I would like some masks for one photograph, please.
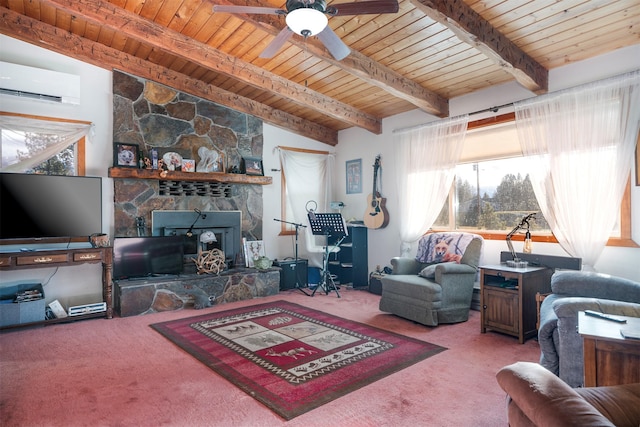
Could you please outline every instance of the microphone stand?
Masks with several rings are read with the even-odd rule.
[[[298,242],[299,228],[302,227],[306,228],[306,225],[281,220],[273,218],[275,222],[276,221],[288,224],[295,226],[295,257],[294,261],[295,283],[294,288],[299,290],[307,296],[312,296],[306,292],[300,285],[299,281],[298,262]]]

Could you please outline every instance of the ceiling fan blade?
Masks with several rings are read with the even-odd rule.
[[[399,9],[398,0],[373,0],[371,1],[366,1],[338,4],[334,4],[327,8],[327,12],[331,15],[337,16],[354,15],[373,14],[396,13]]]
[[[338,36],[329,26],[326,26],[326,28],[316,35],[325,46],[336,60],[340,61],[350,54],[350,49]]]
[[[236,6],[232,5],[213,5],[213,12],[232,13],[257,14],[267,14],[286,15],[286,11],[278,9],[267,7]]]
[[[285,43],[294,33],[289,27],[285,27],[271,42],[263,51],[259,56],[261,58],[272,58],[282,47]]]

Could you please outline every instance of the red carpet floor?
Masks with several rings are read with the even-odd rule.
[[[472,311],[469,322],[432,328],[416,324],[378,310],[379,296],[342,287],[340,299],[333,294],[309,297],[294,289],[272,297],[227,304],[198,311],[187,310],[124,318],[98,319],[2,333],[0,337],[0,423],[3,427],[22,426],[195,426],[409,426],[506,426],[505,396],[495,380],[495,374],[503,366],[519,360],[538,362],[540,348],[534,339],[520,346],[516,338],[490,332],[480,334],[479,312]],[[284,300],[441,346],[447,350],[363,387],[293,419],[286,421],[173,344],[148,326],[152,324],[277,300]]]

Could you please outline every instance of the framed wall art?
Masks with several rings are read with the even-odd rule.
[[[354,160],[346,161],[346,193],[349,194],[362,193],[362,159],[356,159]]]
[[[114,167],[128,167],[139,168],[139,149],[138,145],[134,144],[118,143],[114,143]]]
[[[264,174],[263,166],[263,162],[261,158],[253,157],[243,157],[243,172],[247,175],[263,176]]]

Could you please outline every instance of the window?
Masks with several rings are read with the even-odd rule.
[[[332,157],[329,152],[291,148],[287,147],[279,147],[282,172],[282,186],[281,190],[282,212],[282,218],[281,235],[295,234],[295,229],[291,223],[307,223],[307,212],[310,208],[316,212],[325,212],[328,207],[328,202],[332,185]]]
[[[487,125],[485,121],[469,123],[469,139],[464,142],[463,162],[456,167],[456,177],[448,198],[433,228],[440,230],[462,230],[476,232],[490,239],[504,239],[509,231],[526,215],[533,212],[537,213],[535,221],[531,225],[533,239],[537,241],[556,242],[548,224],[541,213],[530,182],[527,170],[527,159],[521,155],[514,156],[518,143],[505,125],[515,127],[513,114],[508,114],[497,118]],[[620,211],[620,219],[612,232],[608,245],[623,246],[637,246],[631,239],[630,185],[628,183]],[[482,128],[480,136],[474,134],[473,129]],[[478,158],[482,153],[483,159],[476,161],[471,161]],[[486,159],[488,155],[497,159]],[[494,134],[492,128],[497,129]]]
[[[90,123],[32,116],[16,115],[8,113],[0,113],[0,170],[8,172],[35,173],[55,175],[85,175],[85,136],[90,128]]]
[[[495,231],[508,231],[525,216],[533,212],[537,212],[536,220],[532,225],[532,230],[541,233],[550,234],[549,226],[543,218],[526,170],[527,164],[525,157],[514,158],[457,165],[455,184],[450,200],[454,201],[445,205],[434,226],[456,229],[465,229]],[[455,215],[449,215],[452,209]]]

